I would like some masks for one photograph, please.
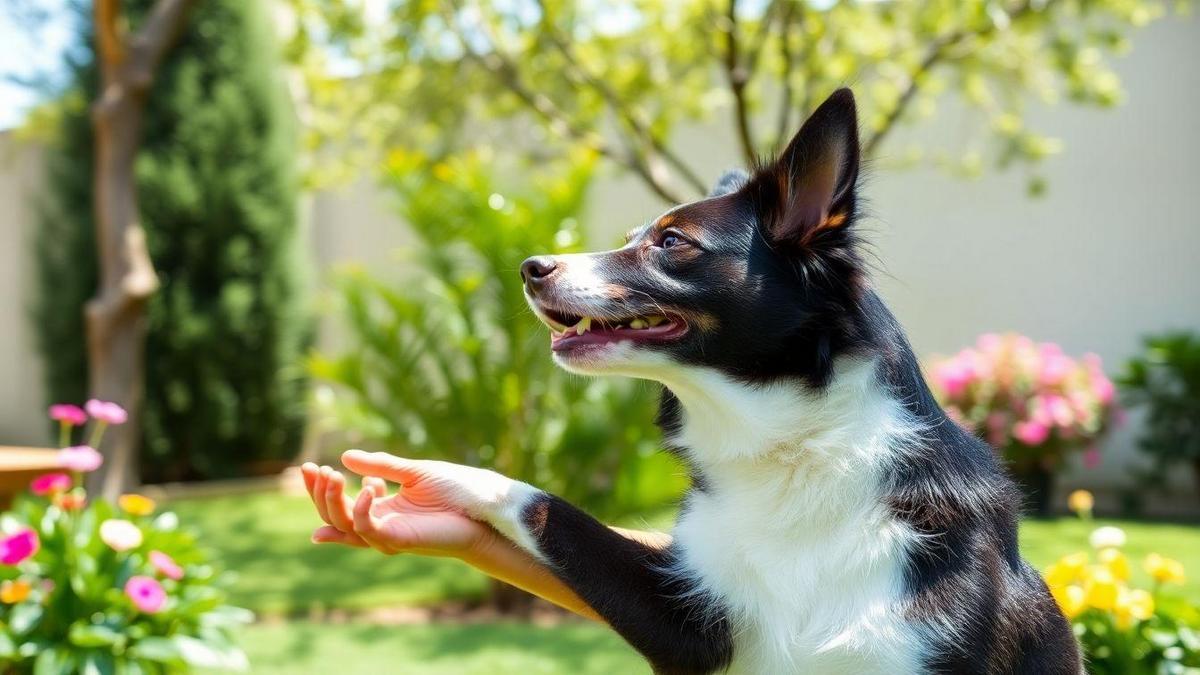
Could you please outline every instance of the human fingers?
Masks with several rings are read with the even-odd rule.
[[[376,477],[365,477],[362,482],[363,487],[371,490],[374,497],[377,498],[383,498],[387,496],[387,487],[386,483],[383,479]]]
[[[348,450],[342,454],[342,462],[350,470],[362,476],[379,477],[403,485],[408,485],[421,477],[418,461],[406,459],[382,452],[374,452],[370,453],[359,450]]]
[[[353,522],[349,510],[348,499],[345,494],[345,479],[340,472],[334,470],[329,473],[324,496],[330,524],[344,532],[353,532]]]
[[[387,540],[380,528],[380,520],[372,515],[370,510],[373,499],[371,490],[363,488],[354,503],[352,511],[353,515],[354,532],[373,548],[387,554],[396,553],[395,549]]]
[[[315,530],[311,538],[312,542],[318,544],[334,543],[361,548],[367,548],[369,545],[353,532],[344,532],[332,526],[326,525]]]
[[[325,495],[329,476],[332,470],[329,466],[321,466],[314,482],[314,489],[312,495],[315,506],[322,520],[328,524],[332,524],[328,511]]]

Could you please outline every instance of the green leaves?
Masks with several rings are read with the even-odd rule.
[[[1130,360],[1119,380],[1125,404],[1135,408],[1145,408],[1147,412],[1139,447],[1154,459],[1154,467],[1146,482],[1160,485],[1166,472],[1179,462],[1195,462],[1200,460],[1200,337],[1194,333],[1181,331],[1145,337],[1143,355]]]
[[[615,7],[610,3],[394,2],[365,29],[359,2],[290,0],[299,17],[289,52],[305,77],[317,120],[307,131],[311,148],[334,144],[346,164],[333,163],[322,153],[319,181],[374,165],[397,149],[422,149],[438,156],[494,147],[540,159],[586,149],[629,171],[669,202],[702,194],[707,186],[670,143],[679,125],[728,124],[728,136],[741,138],[743,147],[720,161],[730,164],[777,149],[815,106],[836,88],[852,81],[860,99],[866,153],[893,163],[909,154],[885,143],[900,124],[936,123],[942,105],[967,132],[923,142],[922,157],[954,172],[965,158],[986,157],[988,165],[1036,164],[1049,156],[1036,128],[1016,137],[1003,126],[1024,128],[1026,104],[1068,101],[1083,106],[1112,107],[1125,96],[1110,59],[1127,52],[1133,31],[1167,14],[1168,0],[966,0],[815,3],[793,0],[741,4],[731,17],[724,2],[638,3]],[[355,68],[356,78],[344,78],[346,67]],[[964,116],[955,98],[968,104]]]
[[[540,485],[609,517],[660,504],[677,497],[682,481],[658,481],[653,487],[632,477],[652,456],[655,435],[651,425],[654,403],[647,388],[631,382],[603,381],[581,382],[556,369],[549,357],[545,330],[528,312],[518,270],[523,259],[534,253],[577,250],[585,237],[577,218],[595,159],[584,154],[570,161],[503,167],[489,153],[480,152],[438,160],[416,153],[394,153],[389,165],[389,183],[395,190],[403,217],[418,237],[408,275],[380,280],[354,269],[339,276],[337,301],[348,335],[344,353],[312,355],[309,373],[335,386],[319,388],[314,401],[329,425],[402,454],[491,466],[505,474]],[[500,178],[511,173],[530,177],[528,185]]]

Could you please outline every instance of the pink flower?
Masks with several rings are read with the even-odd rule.
[[[100,538],[109,546],[116,551],[121,552],[136,548],[143,543],[143,534],[137,526],[129,521],[121,519],[108,519],[101,523],[99,530]]]
[[[1083,455],[1083,463],[1086,468],[1091,469],[1099,467],[1101,463],[1101,455],[1098,449],[1093,446],[1086,450]]]
[[[1057,426],[1065,428],[1071,426],[1075,421],[1075,413],[1068,399],[1058,394],[1051,394],[1044,397],[1045,404],[1048,409],[1049,416]]]
[[[1047,440],[1050,434],[1050,426],[1034,420],[1029,421],[1019,422],[1013,427],[1013,436],[1022,443],[1028,446],[1036,446],[1041,444]]]
[[[1111,380],[1101,373],[1093,373],[1091,381],[1093,392],[1100,403],[1107,406],[1113,402],[1116,392],[1115,387]]]
[[[81,408],[75,405],[69,404],[56,404],[49,407],[49,417],[53,420],[72,426],[79,426],[85,424],[88,418],[87,413]]]
[[[65,473],[57,472],[42,475],[36,478],[31,482],[30,487],[31,491],[37,495],[42,496],[54,493],[60,493],[70,489],[73,483],[71,477]]]
[[[89,472],[97,469],[103,464],[103,457],[100,453],[90,446],[83,445],[64,448],[58,452],[58,460],[59,466],[70,471],[83,472]]]
[[[151,614],[161,611],[167,602],[167,594],[159,582],[152,577],[141,575],[136,575],[129,578],[124,588],[124,592],[141,612]]]
[[[126,411],[118,404],[111,402],[102,401],[95,399],[91,399],[86,402],[85,406],[88,414],[100,421],[112,425],[119,425],[125,423],[128,416]]]
[[[975,376],[974,370],[969,360],[960,355],[954,358],[941,362],[934,368],[933,377],[936,383],[949,398],[956,398],[963,394],[968,386],[973,380]]]
[[[156,571],[166,577],[177,581],[183,578],[184,574],[184,570],[167,554],[161,551],[155,550],[149,553],[149,562]]]
[[[39,550],[40,541],[36,532],[32,529],[26,528],[6,537],[0,539],[0,564],[14,566],[33,556]]]
[[[987,333],[979,336],[976,343],[979,350],[988,353],[1000,351],[1004,344],[1004,338],[998,334],[992,333]]]
[[[1043,343],[1040,347],[1041,360],[1038,381],[1042,387],[1051,387],[1060,384],[1071,372],[1075,365],[1074,361],[1063,353],[1060,347],[1053,343]]]

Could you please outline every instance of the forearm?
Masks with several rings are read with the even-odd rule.
[[[499,533],[493,530],[462,556],[462,560],[489,576],[503,581],[585,618],[597,621],[604,621],[591,607],[543,564]]]
[[[492,531],[461,557],[464,561],[488,575],[546,600],[578,615],[596,621],[604,621],[596,611],[542,563],[497,532]],[[612,527],[611,529],[630,539],[658,549],[666,548],[671,542],[671,535]]]

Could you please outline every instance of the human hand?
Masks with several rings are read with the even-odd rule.
[[[312,538],[315,543],[336,543],[359,547],[369,546],[389,555],[402,552],[465,558],[474,552],[487,548],[498,534],[488,526],[470,518],[457,508],[445,490],[439,490],[433,481],[422,479],[420,472],[403,471],[397,466],[382,467],[368,459],[355,462],[355,455],[368,455],[352,451],[343,456],[347,467],[363,473],[374,472],[381,475],[367,475],[363,481],[363,489],[354,501],[345,495],[345,479],[341,473],[329,467],[307,463],[301,467],[306,488],[326,526],[316,529]],[[384,477],[403,484],[400,491],[388,497]]]

